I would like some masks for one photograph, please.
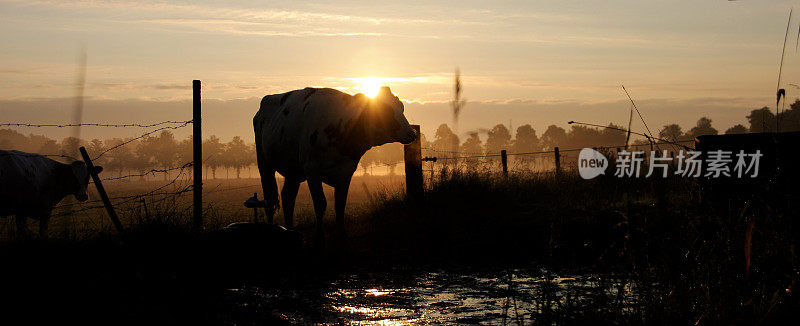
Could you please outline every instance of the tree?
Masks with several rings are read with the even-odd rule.
[[[177,143],[177,147],[176,151],[178,163],[181,165],[185,165],[186,164],[194,161],[193,151],[194,147],[193,142],[193,135],[189,135],[184,139]],[[192,172],[194,168],[193,166],[188,169]]]
[[[249,152],[251,151],[251,147],[245,144],[243,140],[240,136],[235,136],[226,146],[224,155],[226,166],[232,167],[236,172],[237,179],[239,179],[241,174],[241,169],[246,166],[251,165],[253,162],[249,160],[251,156]]]
[[[131,146],[125,146],[123,145],[108,153],[103,157],[108,157],[108,161],[104,167],[108,169],[108,171],[117,171],[119,177],[121,177],[124,170],[132,168],[130,163],[135,160],[134,154],[132,151]],[[118,138],[105,140],[105,147],[108,148],[114,147],[122,144],[125,140]]]
[[[473,153],[484,153],[484,148],[482,143],[477,132],[470,132],[468,136],[467,140],[461,145],[459,151],[465,153],[466,155],[470,155]],[[465,160],[469,168],[475,165],[479,162],[478,158],[472,157]]]
[[[515,139],[511,147],[512,152],[518,153],[539,151],[541,147],[539,139],[536,134],[536,132],[530,124],[526,124],[517,128]],[[522,155],[517,156],[517,161],[522,164],[526,164],[532,160],[534,156]]]
[[[567,137],[566,130],[560,127],[551,124],[543,134],[541,140],[542,144],[547,148],[551,148],[559,146],[561,143],[562,147],[566,141]]]
[[[684,139],[685,137],[681,127],[677,124],[670,124],[664,126],[659,132],[658,137],[662,139],[668,140],[674,142],[676,142]]]
[[[437,129],[433,143],[431,144],[434,149],[438,151],[456,151],[459,143],[457,135],[453,132],[447,124],[441,124]]]
[[[92,139],[86,147],[88,153],[93,157],[99,155],[104,152],[106,148],[104,144],[101,140],[97,139]],[[103,166],[108,162],[108,158],[105,155],[93,161],[93,164]]]
[[[488,137],[486,143],[486,152],[490,154],[499,154],[501,150],[509,148],[511,143],[511,136],[510,132],[506,126],[502,124],[498,124],[488,131]]]
[[[377,147],[377,162],[386,165],[389,169],[389,175],[395,176],[395,169],[398,163],[402,162],[404,158],[404,145],[400,143],[390,143]]]
[[[725,131],[725,134],[744,134],[748,132],[748,130],[745,126],[741,124],[738,124],[730,128]]]
[[[436,155],[440,156],[443,154],[450,156],[456,153],[451,153],[458,150],[458,146],[459,142],[458,136],[451,130],[447,124],[441,124],[437,129],[435,136],[435,140],[432,142],[431,146],[435,151],[440,152]],[[455,166],[458,162],[455,160],[448,160],[443,163],[449,165]]]
[[[152,141],[152,154],[153,162],[164,169],[169,169],[175,164],[178,158],[178,154],[176,150],[177,142],[174,137],[173,133],[168,130],[165,130],[160,133],[158,137],[150,138],[147,140]],[[167,180],[167,173],[164,173],[164,179]]]
[[[212,134],[207,140],[203,141],[202,147],[204,163],[207,167],[211,169],[213,179],[216,179],[216,171],[222,164],[222,157],[224,153],[224,145],[220,141],[218,137]]]
[[[51,139],[48,139],[48,140],[44,142],[41,146],[41,147],[36,150],[37,153],[46,154],[55,154],[60,152],[60,148],[56,141]]]
[[[701,117],[697,122],[696,126],[689,130],[688,135],[692,139],[702,135],[715,135],[719,132],[711,126],[712,120],[706,117]]]
[[[750,114],[746,117],[748,120],[750,126],[749,128],[750,132],[754,133],[763,132],[774,132],[776,124],[776,117],[766,105],[764,108],[752,110]]]
[[[380,154],[378,148],[372,148],[365,153],[361,158],[359,163],[363,170],[363,175],[369,175],[368,169],[372,166],[378,161],[378,157]]]
[[[67,137],[62,140],[61,145],[61,154],[75,158],[80,157],[80,154],[78,149],[81,145],[82,141],[80,139],[73,137]]]

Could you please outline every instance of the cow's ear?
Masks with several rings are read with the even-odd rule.
[[[94,166],[94,173],[97,174],[101,173],[103,171],[103,167],[101,166]]]

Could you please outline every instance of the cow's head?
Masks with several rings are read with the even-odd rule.
[[[74,195],[78,201],[85,202],[88,198],[87,191],[87,187],[90,176],[87,166],[84,161],[75,161],[70,164],[70,170],[65,181],[68,186],[69,184],[70,193]],[[100,173],[104,169],[100,166],[94,166],[95,173]]]
[[[404,107],[399,98],[393,95],[388,87],[381,87],[379,92],[374,98],[369,101],[368,112],[368,130],[369,136],[373,141],[374,145],[379,145],[392,142],[399,142],[404,144],[408,144],[415,140],[417,136],[415,130],[412,128],[404,115]]]

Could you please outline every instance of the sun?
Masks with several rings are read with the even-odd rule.
[[[378,77],[361,77],[354,80],[358,83],[357,88],[360,92],[369,97],[374,98],[379,92],[382,85],[382,78]]]

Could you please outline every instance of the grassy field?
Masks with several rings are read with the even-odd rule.
[[[636,300],[621,300],[617,291],[594,291],[590,300],[550,297],[552,305],[539,310],[536,320],[559,324],[590,322],[633,324],[783,324],[800,319],[794,293],[798,276],[794,217],[799,215],[795,194],[778,193],[772,189],[711,197],[695,179],[617,178],[604,176],[584,181],[573,170],[561,174],[516,172],[509,175],[473,171],[439,172],[420,203],[406,200],[400,177],[356,177],[352,183],[347,225],[348,238],[342,243],[330,237],[323,248],[314,245],[311,200],[305,188],[298,197],[298,227],[307,244],[296,254],[289,254],[278,244],[256,250],[234,249],[249,259],[235,261],[206,236],[188,231],[189,196],[149,203],[147,214],[141,204],[121,208],[124,223],[130,230],[120,237],[110,230],[103,212],[97,209],[70,220],[65,218],[52,228],[52,241],[4,241],[2,260],[26,267],[7,277],[31,279],[30,269],[50,270],[69,256],[68,262],[79,261],[76,273],[58,276],[55,280],[73,279],[85,288],[120,300],[109,308],[113,313],[162,318],[205,318],[218,312],[216,290],[243,281],[270,289],[278,279],[283,286],[303,286],[350,269],[372,272],[424,266],[465,266],[474,267],[536,265],[617,280],[615,284],[625,284]],[[205,191],[207,228],[212,230],[230,222],[250,220],[253,213],[241,205],[258,188],[256,179],[206,181]],[[112,197],[148,191],[161,182],[108,184]],[[240,266],[257,262],[269,272],[256,277],[228,274],[258,269]],[[108,292],[107,286],[126,288],[136,296]],[[327,234],[333,234],[332,209],[327,212]],[[54,280],[50,285],[57,288],[65,285]],[[750,262],[747,266],[746,247],[750,250]],[[90,281],[83,272],[92,269]],[[326,188],[329,202],[333,194]]]
[[[187,188],[192,183],[184,176],[171,175],[166,180],[159,178],[149,178],[148,180],[116,181],[105,182],[104,186],[116,208],[124,226],[130,226],[146,220],[152,215],[157,215],[161,218],[169,218],[172,223],[183,225],[189,221],[188,217],[192,212],[192,194],[190,190],[177,195],[172,194]],[[206,229],[216,229],[232,223],[253,220],[253,210],[243,207],[243,202],[255,193],[263,200],[259,178],[249,178],[235,179],[204,179],[204,209]],[[104,208],[98,207],[102,204],[94,186],[89,184],[90,203],[77,203],[71,198],[67,198],[54,210],[49,229],[50,238],[80,239],[104,232],[113,232],[113,227]],[[348,214],[360,214],[373,196],[381,194],[390,194],[403,191],[404,180],[402,175],[355,176],[352,181],[347,210]],[[295,210],[295,222],[300,228],[314,223],[313,207],[308,189],[304,184],[300,189]],[[0,238],[11,240],[14,236],[14,221],[10,218],[0,220]],[[330,209],[326,219],[333,219],[333,188],[324,186]],[[29,219],[28,228],[33,231],[38,230],[38,222]],[[283,223],[283,214],[279,211],[275,216],[276,223]],[[146,194],[156,189],[155,193],[139,198],[126,198],[132,196]],[[259,210],[259,218],[264,221],[264,210]],[[177,180],[163,189],[158,189],[174,180]],[[278,184],[282,187],[282,179],[278,178]],[[70,214],[70,209],[78,212]]]

